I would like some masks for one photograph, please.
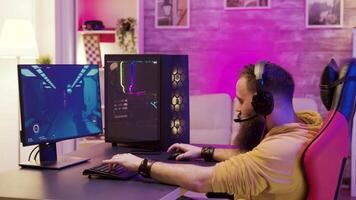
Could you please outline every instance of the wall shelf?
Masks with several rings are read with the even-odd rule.
[[[117,32],[114,30],[84,30],[86,31],[81,30],[83,31],[78,31],[81,35],[88,34],[114,34]]]

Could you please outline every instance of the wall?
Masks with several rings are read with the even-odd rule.
[[[99,0],[101,1],[95,0],[78,0],[78,28],[87,20],[99,20],[103,21],[106,28],[116,28],[117,20],[124,17],[136,17],[137,9],[137,1],[129,0]]]
[[[0,68],[9,68],[1,71],[3,72],[0,75],[0,92],[2,95],[0,102],[0,109],[2,114],[0,116],[0,161],[1,159],[0,167],[0,171],[11,169],[17,166],[18,160],[19,131],[18,116],[19,108],[17,103],[13,103],[18,99],[18,94],[16,74],[17,72],[16,67],[16,59],[2,58],[0,60]]]
[[[338,29],[305,29],[305,11],[304,0],[272,0],[272,8],[260,10],[224,10],[224,0],[191,0],[190,29],[154,29],[154,0],[147,0],[145,4],[145,52],[189,54],[190,66],[190,94],[225,92],[233,97],[235,93],[235,86],[236,76],[243,65],[266,59],[284,66],[294,75],[296,83],[296,97],[311,97],[320,103],[318,82],[323,66],[333,57],[338,61],[351,56],[352,42],[351,44],[352,27],[356,25],[356,0],[345,0],[344,28]]]
[[[139,2],[143,0],[78,0],[78,14],[77,18],[78,22],[78,29],[82,30],[81,26],[83,25],[84,21],[89,20],[99,20],[104,23],[105,29],[114,30],[117,24],[117,21],[123,18],[133,17],[137,19],[137,31],[139,31],[140,15],[138,14],[139,10],[139,6],[144,3]],[[107,35],[109,38],[114,37],[114,41],[109,40],[109,41],[100,41],[100,48],[103,65],[104,63],[104,54],[117,54],[124,53],[118,44],[117,38],[114,31]],[[87,63],[86,60],[83,39],[82,34],[78,31],[77,38],[77,63]],[[137,49],[142,52],[143,44],[141,41],[142,35],[137,35]]]

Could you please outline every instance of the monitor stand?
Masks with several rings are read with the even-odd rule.
[[[85,158],[66,156],[58,156],[58,159],[57,156],[56,147],[56,143],[48,143],[46,144],[39,144],[40,158],[40,160],[36,160],[28,161],[21,163],[19,165],[24,168],[32,168],[53,169],[60,169],[68,167],[85,162],[89,160],[89,158]]]

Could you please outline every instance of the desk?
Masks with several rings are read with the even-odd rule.
[[[178,186],[173,186],[156,183],[151,180],[146,181],[142,178],[138,176],[132,180],[125,181],[102,179],[88,179],[88,177],[82,175],[82,171],[87,168],[97,165],[104,159],[109,158],[113,155],[119,153],[127,152],[130,149],[118,147],[111,147],[111,144],[99,144],[94,146],[70,153],[73,156],[89,157],[92,159],[85,163],[60,170],[21,169],[9,171],[4,173],[0,173],[0,197],[32,199],[120,199],[143,199],[147,200],[168,199],[175,199],[180,196],[181,190]],[[147,157],[157,160],[167,161],[167,156],[164,152],[162,155],[151,155]]]

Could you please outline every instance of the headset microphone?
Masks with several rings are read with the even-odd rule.
[[[256,116],[257,118],[257,114],[254,115],[250,117],[244,118],[239,118],[239,115],[238,118],[232,120],[236,123],[242,122],[247,121],[248,121],[255,118]]]

